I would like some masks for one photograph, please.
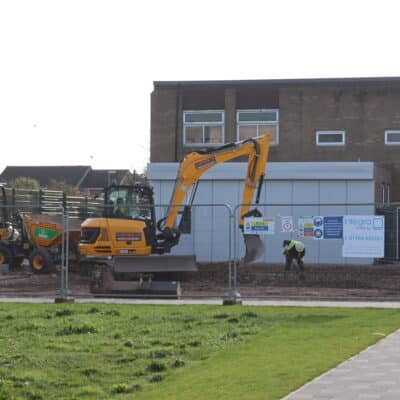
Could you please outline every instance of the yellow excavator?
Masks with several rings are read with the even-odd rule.
[[[270,134],[265,135],[232,143],[207,151],[192,152],[185,157],[179,167],[170,203],[165,217],[156,222],[152,188],[145,185],[121,186],[112,186],[105,191],[105,217],[86,219],[81,226],[81,236],[79,247],[82,269],[93,269],[111,272],[113,275],[135,273],[144,274],[148,273],[153,274],[194,271],[198,269],[193,255],[185,256],[167,255],[173,246],[177,246],[181,233],[190,233],[190,211],[200,178],[207,171],[217,165],[247,155],[248,161],[240,213],[239,225],[242,229],[244,217],[261,216],[259,209],[250,209],[250,204],[258,204],[265,173],[270,141]],[[250,235],[244,234],[246,251],[245,262],[252,262],[264,254],[263,244],[258,235]],[[146,286],[147,292],[158,291],[156,280]],[[139,284],[128,289],[127,284],[122,285],[128,291],[140,290],[143,285],[142,279]],[[100,279],[102,288],[100,291],[113,291],[111,286]],[[162,292],[162,287],[159,285],[158,289]]]

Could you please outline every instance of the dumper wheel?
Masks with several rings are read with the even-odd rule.
[[[0,269],[4,264],[8,264],[11,262],[12,258],[12,254],[9,248],[5,245],[0,243]]]
[[[52,271],[53,267],[53,263],[50,255],[46,250],[40,249],[34,249],[29,257],[30,265],[34,273],[47,273]]]

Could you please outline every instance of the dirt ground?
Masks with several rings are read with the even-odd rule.
[[[307,267],[305,281],[300,281],[297,271],[292,271],[285,279],[282,274],[283,266],[259,265],[238,270],[237,291],[242,297],[255,298],[267,297],[271,298],[322,299],[351,299],[366,298],[388,300],[400,300],[400,266],[324,266],[316,265]],[[60,272],[49,274],[33,274],[27,266],[18,270],[0,273],[0,295],[7,296],[52,296],[60,290],[61,278]],[[186,297],[221,297],[234,290],[233,283],[229,289],[228,278],[228,268],[225,264],[216,265],[201,265],[198,272],[189,274],[181,284],[181,294]],[[90,290],[90,278],[82,276],[76,271],[71,270],[68,275],[68,288],[73,296],[93,296]]]

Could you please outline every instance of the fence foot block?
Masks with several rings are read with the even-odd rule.
[[[232,294],[227,294],[223,299],[223,305],[242,305],[243,303],[242,299],[241,298],[240,293],[237,292]]]
[[[56,296],[54,300],[55,303],[71,303],[75,302],[75,298],[71,296]]]

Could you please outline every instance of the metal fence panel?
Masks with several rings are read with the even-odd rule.
[[[303,203],[303,190],[313,190],[320,200],[322,191],[321,184],[312,187],[299,185],[296,189],[296,198],[302,200],[302,204],[295,203],[281,204],[262,204],[258,206],[264,216],[275,218],[275,234],[261,236],[267,250],[262,259],[255,264],[247,265],[239,263],[245,253],[243,234],[238,228],[239,206],[232,207],[222,202],[227,193],[233,200],[241,197],[240,183],[233,185],[225,183],[225,194],[221,194],[221,186],[215,187],[214,183],[208,182],[198,193],[192,212],[192,233],[182,235],[180,243],[174,248],[171,254],[196,254],[199,265],[199,271],[188,274],[187,279],[182,280],[182,297],[216,297],[223,298],[237,290],[244,297],[272,295],[278,293],[318,293],[322,295],[359,290],[374,294],[394,295],[400,288],[399,253],[399,205],[395,204],[377,208],[374,204],[329,203],[319,204]],[[288,281],[284,281],[282,273],[285,259],[282,254],[282,243],[284,239],[297,238],[297,218],[304,216],[338,216],[353,215],[372,215],[376,214],[385,216],[385,258],[378,260],[367,258],[342,258],[342,249],[343,241],[339,239],[316,240],[311,238],[300,238],[306,245],[306,281],[301,283],[293,270]],[[75,296],[93,296],[89,289],[90,277],[80,276],[77,266],[73,259],[73,245],[72,241],[59,243],[58,251],[66,255],[57,258],[55,271],[50,275],[34,274],[25,260],[20,270],[11,269],[8,274],[2,273],[0,281],[0,295]],[[166,212],[173,181],[160,183],[160,192],[164,193],[165,203],[154,205],[158,219]],[[63,222],[62,230],[66,239],[73,222],[80,222],[73,213],[69,214],[68,210],[56,209],[57,213],[70,217]],[[279,218],[283,216],[292,216],[295,231],[291,233],[282,233]],[[39,205],[31,205],[29,212],[35,215]],[[12,215],[21,209],[19,205],[10,208]],[[293,188],[292,184],[281,187],[289,193]],[[102,215],[103,211],[97,206],[98,215]],[[237,268],[237,282],[234,268]],[[235,258],[236,265],[231,265]],[[267,198],[269,191],[265,188]]]

